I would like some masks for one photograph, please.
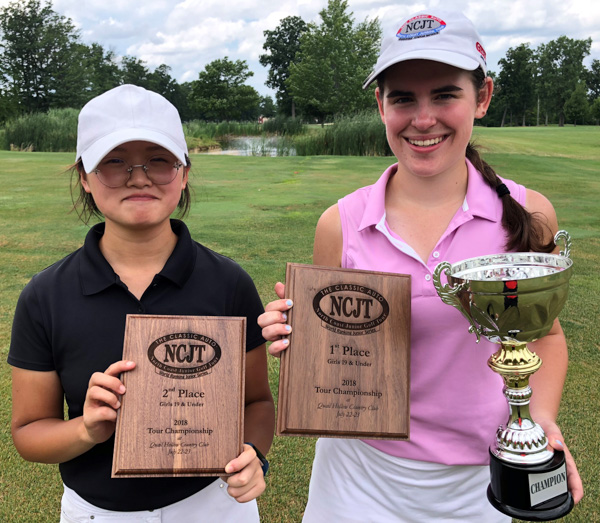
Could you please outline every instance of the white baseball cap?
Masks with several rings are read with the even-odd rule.
[[[91,100],[82,108],[78,118],[77,148],[76,161],[82,160],[86,172],[91,172],[110,151],[121,144],[132,141],[147,141],[164,147],[185,165],[188,152],[180,117],[176,108],[161,95],[138,86],[127,84],[111,89]]]
[[[389,67],[397,63],[408,60],[419,59],[430,60],[445,63],[466,70],[475,70],[480,66],[487,75],[486,54],[479,35],[471,21],[460,12],[444,10],[429,10],[420,12],[402,21],[395,27],[399,27],[393,35],[384,36],[379,57],[373,71],[366,80],[363,86],[364,90],[374,81],[379,74]]]

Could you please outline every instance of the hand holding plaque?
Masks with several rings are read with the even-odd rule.
[[[410,306],[410,276],[403,275],[296,264],[287,264],[286,295],[294,300],[294,307],[288,311],[288,319],[292,327],[290,348],[281,354],[277,429],[277,435],[291,435],[395,439],[407,439],[409,434]]]
[[[112,477],[225,476],[224,466],[241,452],[243,445],[245,346],[245,318],[176,316],[127,315],[123,357],[137,363],[135,369],[123,375],[123,382],[127,389],[122,401],[116,427]]]

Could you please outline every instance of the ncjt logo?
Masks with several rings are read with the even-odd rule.
[[[397,32],[396,37],[402,40],[418,38],[434,35],[446,28],[446,23],[441,19],[431,15],[422,14],[414,17],[407,21]]]
[[[365,334],[372,329],[375,329],[389,317],[389,305],[386,299],[377,291],[361,285],[341,283],[329,286],[317,292],[313,299],[313,309],[316,315],[326,324],[336,329],[351,332],[355,334]]]
[[[160,373],[173,378],[182,379],[194,378],[206,373],[217,364],[221,357],[221,348],[216,341],[205,335],[194,333],[171,333],[154,340],[148,349],[148,358],[151,364],[155,366]]]

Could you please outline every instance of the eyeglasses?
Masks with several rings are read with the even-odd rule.
[[[120,158],[105,158],[94,171],[99,181],[104,185],[110,188],[116,188],[124,186],[130,180],[134,168],[141,167],[146,175],[153,184],[162,185],[168,184],[174,180],[183,164],[177,161],[173,164],[173,158],[166,156],[153,156],[147,160],[144,164],[134,165],[130,165]]]

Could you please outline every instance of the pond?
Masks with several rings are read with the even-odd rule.
[[[201,154],[224,155],[251,156],[268,156],[272,157],[281,156],[295,156],[296,152],[290,141],[284,138],[275,136],[242,136],[238,137],[232,137],[226,140],[220,141],[221,145],[221,149],[213,150]]]

